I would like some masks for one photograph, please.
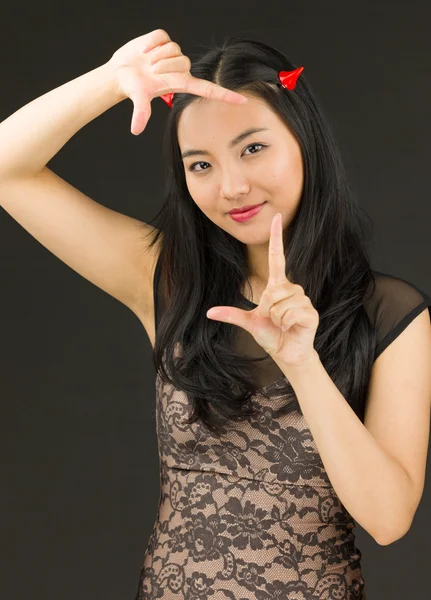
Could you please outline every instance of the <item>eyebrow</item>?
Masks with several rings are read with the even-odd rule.
[[[250,128],[239,134],[239,135],[229,142],[229,148],[232,148],[239,143],[245,138],[250,135],[262,131],[267,131],[267,128]],[[181,154],[181,158],[183,159],[189,156],[200,155],[209,155],[209,152],[205,150],[195,149],[191,149],[186,151]]]

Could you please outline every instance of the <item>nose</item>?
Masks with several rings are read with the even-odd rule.
[[[227,199],[230,201],[234,201],[241,195],[247,194],[249,192],[250,186],[248,179],[245,175],[241,167],[229,166],[231,167],[225,169],[222,176],[221,193],[222,197]]]

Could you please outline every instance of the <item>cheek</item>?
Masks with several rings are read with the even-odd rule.
[[[198,207],[204,212],[210,212],[212,207],[214,207],[214,193],[210,185],[196,178],[186,176],[186,182],[189,193],[192,198]]]
[[[212,198],[211,194],[205,190],[204,186],[194,183],[187,182],[188,191],[192,199],[200,210],[208,216],[210,216],[211,211],[214,210],[214,203],[211,198]]]
[[[301,155],[300,157],[295,156],[287,160],[283,157],[273,165],[270,173],[267,173],[270,183],[282,193],[288,192],[290,196],[295,197],[302,191],[303,179],[303,168]]]

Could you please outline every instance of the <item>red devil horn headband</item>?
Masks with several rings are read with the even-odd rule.
[[[302,66],[292,71],[279,71],[278,76],[279,80],[283,87],[289,90],[293,90],[296,86],[297,80],[305,67]],[[172,107],[174,93],[164,95],[160,96],[162,100],[164,100],[169,107]]]

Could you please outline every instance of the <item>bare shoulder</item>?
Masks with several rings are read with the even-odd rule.
[[[148,224],[140,222],[139,226],[140,230],[142,253],[140,257],[143,277],[140,291],[136,305],[131,308],[142,324],[147,334],[153,349],[155,344],[155,326],[154,293],[154,279],[155,271],[161,248],[162,236],[161,233],[156,242],[150,248],[148,241],[153,239],[158,231],[157,229]]]

